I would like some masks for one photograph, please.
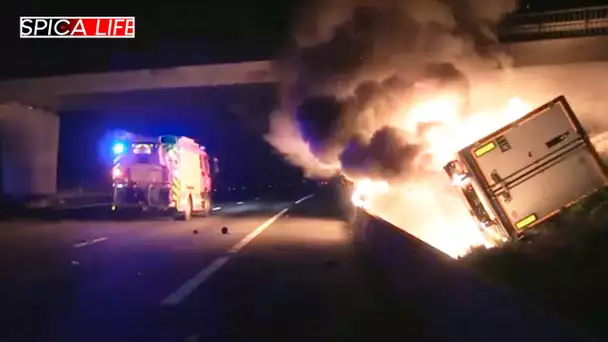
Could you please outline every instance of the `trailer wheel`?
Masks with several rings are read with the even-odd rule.
[[[187,221],[191,219],[193,210],[193,201],[191,196],[189,196],[188,199],[188,204],[184,213],[184,220]]]

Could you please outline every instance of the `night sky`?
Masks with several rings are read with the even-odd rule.
[[[302,1],[238,0],[200,1],[173,1],[171,5],[150,1],[118,5],[114,2],[4,1],[3,18],[0,22],[0,38],[3,44],[0,67],[0,79],[56,75],[70,73],[167,67],[180,65],[272,59],[277,57],[289,42],[290,21],[295,9]],[[291,183],[301,181],[299,172],[285,164],[260,137],[260,132],[250,132],[246,127],[235,125],[235,121],[223,107],[207,108],[212,113],[203,119],[196,108],[182,105],[181,109],[171,109],[169,101],[166,108],[156,108],[155,119],[142,119],[153,115],[150,107],[131,109],[62,113],[60,176],[62,183],[91,183],[105,176],[96,155],[98,141],[106,130],[114,128],[130,128],[142,133],[156,134],[158,130],[170,128],[174,133],[193,136],[209,146],[210,152],[225,160],[222,182],[231,186],[266,184],[274,182]],[[18,38],[18,19],[20,15],[35,16],[132,15],[136,17],[136,39],[94,40],[27,40]],[[607,4],[608,0],[530,0],[522,2],[521,11],[538,11]],[[171,119],[165,114],[172,110]],[[87,162],[73,163],[74,159]],[[89,179],[78,179],[86,174]]]
[[[3,43],[2,63],[0,63],[0,77],[38,76],[77,72],[98,71],[156,67],[190,64],[266,59],[276,57],[289,38],[290,19],[296,7],[307,0],[220,0],[174,1],[169,5],[154,1],[135,1],[118,5],[116,1],[82,2],[4,0],[3,4],[0,37]],[[19,40],[18,35],[18,15],[136,15],[137,36],[136,40]],[[608,4],[608,0],[525,0],[520,2],[522,11],[538,11]]]
[[[254,1],[224,0],[220,1],[176,1],[169,5],[151,1],[144,6],[126,5],[114,5],[110,2],[80,2],[79,6],[62,6],[60,2],[54,1],[33,3],[28,1],[18,2],[7,11],[13,15],[3,15],[7,20],[2,21],[2,41],[10,45],[12,53],[4,56],[0,74],[5,77],[48,75],[82,71],[98,71],[172,66],[177,65],[211,63],[274,58],[288,37],[289,20],[296,2],[287,0],[283,1],[258,0]],[[136,40],[131,40],[46,40],[19,40],[18,35],[18,15],[134,15],[136,19]]]
[[[171,5],[115,6],[107,2],[75,7],[62,6],[55,2],[45,5],[22,2],[13,7],[14,19],[2,22],[5,46],[11,46],[12,54],[3,56],[0,65],[0,78],[56,75],[69,73],[168,67],[183,65],[267,59],[275,57],[287,37],[291,7],[268,1],[245,2],[227,0],[214,5],[202,5],[204,1],[175,3]],[[103,186],[108,179],[108,168],[101,163],[101,153],[109,153],[111,146],[100,146],[101,138],[111,129],[124,129],[145,135],[172,134],[189,136],[206,145],[210,154],[219,158],[221,173],[217,182],[218,186],[258,188],[262,186],[298,184],[302,182],[301,172],[290,166],[262,139],[260,129],[253,131],[234,118],[228,107],[234,101],[230,94],[223,96],[223,106],[216,103],[208,105],[192,104],[166,95],[160,100],[158,94],[148,94],[143,102],[141,96],[131,96],[137,103],[132,106],[98,108],[103,101],[93,102],[88,109],[61,113],[59,188],[82,186],[89,188]],[[133,40],[18,40],[18,15],[135,15],[137,38]],[[272,111],[276,89],[263,90],[265,98],[271,97],[263,105],[249,101],[262,116]],[[205,90],[200,90],[201,96],[218,97]]]

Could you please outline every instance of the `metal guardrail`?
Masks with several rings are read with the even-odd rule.
[[[107,203],[111,201],[112,196],[111,192],[91,191],[87,191],[80,189],[65,191],[61,191],[54,195],[46,196],[41,198],[33,199],[24,202],[25,207],[29,209],[36,209],[58,207],[69,207],[88,206],[96,204]]]
[[[547,12],[518,14],[507,18],[499,28],[500,36],[504,39],[510,40],[554,38],[580,36],[586,36],[603,35],[608,34],[608,6],[599,6],[597,7],[591,7]]]

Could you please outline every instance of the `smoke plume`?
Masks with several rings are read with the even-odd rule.
[[[390,127],[395,113],[410,110],[416,101],[440,92],[456,93],[461,100],[458,115],[467,115],[469,84],[466,76],[468,72],[484,68],[493,69],[509,67],[509,60],[497,49],[495,29],[502,17],[516,7],[515,0],[314,0],[302,9],[294,25],[293,36],[296,48],[288,52],[278,65],[282,73],[281,106],[272,114],[270,131],[266,138],[293,163],[305,169],[310,177],[326,177],[342,171],[351,176],[375,176],[385,178],[405,177],[415,171],[415,161],[420,158],[420,135],[433,123],[428,119],[428,125],[417,125],[411,132]]]
[[[411,168],[414,164],[414,160],[419,154],[419,145],[409,144],[408,143],[402,131],[392,127],[386,126],[375,132],[369,143],[367,143],[361,139],[356,137],[351,140],[340,156],[340,160],[342,164],[343,171],[352,176],[360,178],[367,177],[383,179],[392,179],[401,175],[405,175],[413,173]]]

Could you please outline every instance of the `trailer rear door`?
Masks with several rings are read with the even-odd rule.
[[[489,194],[499,206],[512,228],[519,230],[530,227],[556,213],[562,208],[567,206],[607,184],[606,175],[594,147],[590,144],[586,134],[563,96],[539,108],[513,124],[500,130],[468,148],[466,153],[484,179]]]

